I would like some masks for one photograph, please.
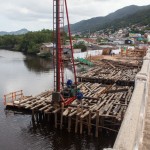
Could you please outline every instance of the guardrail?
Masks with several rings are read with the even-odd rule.
[[[127,110],[123,121],[117,137],[115,143],[113,147],[113,149],[106,149],[109,150],[138,150],[141,144],[143,136],[144,121],[145,115],[145,110],[148,98],[149,83],[150,75],[150,46],[149,48],[146,55],[143,59],[143,64],[140,72],[136,75],[135,82],[135,88],[129,105]]]
[[[23,97],[23,90],[19,90],[21,91],[17,91],[4,95],[4,105],[6,105],[8,103],[14,104],[14,101],[18,99]]]

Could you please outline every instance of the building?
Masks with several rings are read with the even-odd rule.
[[[70,45],[70,40],[66,40],[66,44],[65,42],[66,45]],[[76,42],[77,44],[77,40],[72,40],[72,41],[73,46]]]
[[[133,44],[133,41],[128,39],[126,41],[125,39],[125,44]]]
[[[150,42],[150,33],[147,37],[147,40],[149,44]]]
[[[132,38],[136,38],[141,37],[141,34],[137,33],[129,33],[129,37]]]
[[[113,44],[117,45],[121,45],[125,44],[125,41],[123,40],[121,40],[117,39],[119,40],[115,40],[114,39]]]
[[[98,44],[97,43],[95,39],[88,38],[84,38],[82,39],[78,39],[77,42],[78,43],[82,42],[85,43],[86,46],[90,46],[94,44]]]
[[[40,54],[47,53],[52,53],[53,51],[53,43],[43,43],[41,47],[40,48]]]

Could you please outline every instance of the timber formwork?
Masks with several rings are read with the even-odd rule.
[[[78,83],[78,88],[80,88],[84,95],[83,101],[76,100],[72,102],[69,106],[65,107],[64,106],[58,107],[52,105],[52,91],[46,91],[36,96],[31,96],[27,97],[22,95],[22,90],[19,98],[16,98],[16,93],[9,94],[11,100],[7,101],[7,95],[5,95],[5,104],[7,108],[16,108],[21,110],[21,111],[25,110],[29,110],[32,114],[32,120],[38,122],[39,120],[43,120],[47,122],[51,125],[54,125],[55,128],[66,129],[70,132],[80,133],[87,132],[88,135],[94,134],[97,138],[101,131],[106,130],[117,133],[120,127],[121,123],[123,119],[132,95],[134,88],[134,84],[129,84],[130,81],[134,82],[135,75],[140,69],[139,65],[126,65],[126,69],[124,69],[124,64],[119,63],[115,63],[108,61],[103,61],[104,65],[93,68],[87,72],[82,74],[82,78],[88,76],[89,80],[82,82],[84,81]],[[101,82],[91,82],[93,77],[97,77],[98,81],[100,77],[107,78],[114,81],[109,83],[109,84]],[[118,83],[118,81],[125,82],[123,85]]]
[[[78,75],[78,78],[80,82],[87,82],[96,83],[109,84],[111,85],[116,83],[117,85],[124,86],[134,86],[135,75],[139,72],[142,64],[142,61],[138,60],[137,59],[136,63],[130,63],[119,61],[106,60],[102,60],[94,67],[87,72],[83,72],[83,73]]]
[[[119,127],[125,113],[131,97],[132,96],[133,86],[124,86],[124,87],[113,85],[104,85],[96,83],[92,83],[86,82],[88,83],[80,83],[79,87],[84,94],[84,97],[82,101],[75,100],[68,107],[54,108],[52,104],[52,91],[47,91],[40,94],[34,97],[33,96],[27,97],[22,96],[22,98],[17,99],[12,102],[14,103],[6,103],[7,107],[17,108],[21,110],[27,110],[31,111],[33,116],[33,120],[38,120],[38,115],[43,115],[45,119],[53,116],[55,128],[67,128],[68,132],[75,131],[75,133],[79,132],[81,135],[85,129],[90,136],[92,130],[96,130],[94,131],[97,138],[100,129],[105,129],[116,132],[118,131]]]

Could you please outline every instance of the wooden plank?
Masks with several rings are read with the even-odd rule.
[[[96,131],[95,136],[98,137],[98,133],[99,125],[99,111],[96,111]]]

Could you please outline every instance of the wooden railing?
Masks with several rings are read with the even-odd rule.
[[[21,91],[17,91],[4,95],[4,105],[8,104],[6,103],[10,103],[14,104],[14,101],[19,99],[23,97],[23,90],[19,90]]]

